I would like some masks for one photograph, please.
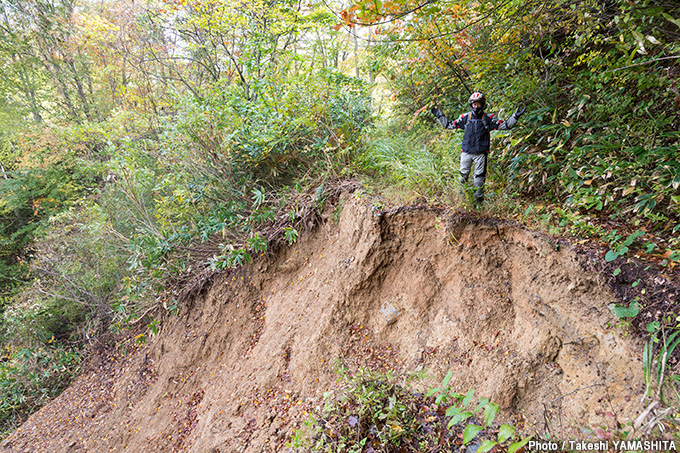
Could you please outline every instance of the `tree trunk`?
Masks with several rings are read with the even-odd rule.
[[[355,70],[356,78],[360,78],[359,64],[358,51],[358,40],[357,33],[357,29],[356,25],[353,29],[354,48],[355,66]]]
[[[43,64],[51,76],[58,93],[60,94],[65,105],[70,115],[76,122],[80,122],[80,116],[73,103],[67,86],[60,76],[61,71],[57,63],[51,60],[47,55],[43,54]]]
[[[371,28],[369,26],[368,33],[368,40],[366,49],[367,53],[368,75],[369,73],[369,83],[372,84],[374,83],[374,74],[372,65],[370,59],[370,50],[372,42]]]

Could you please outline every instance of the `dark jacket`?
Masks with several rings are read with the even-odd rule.
[[[500,121],[492,114],[483,113],[477,116],[470,112],[461,115],[457,120],[453,121],[448,119],[437,109],[436,119],[445,129],[464,129],[464,134],[462,144],[462,152],[470,154],[479,154],[488,153],[490,146],[490,130],[508,130],[515,126],[517,119],[514,113],[505,121]]]

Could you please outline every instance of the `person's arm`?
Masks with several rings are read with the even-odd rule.
[[[465,116],[461,115],[457,120],[453,121],[447,118],[437,107],[432,107],[431,112],[435,117],[441,126],[447,129],[457,129],[455,128],[463,129],[465,120],[464,121]]]
[[[491,129],[503,130],[507,130],[511,129],[515,126],[521,115],[525,112],[526,108],[522,107],[517,109],[517,111],[512,114],[508,119],[502,122],[496,119],[492,119],[492,125]]]

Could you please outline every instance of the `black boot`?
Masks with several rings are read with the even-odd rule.
[[[478,187],[474,194],[474,198],[475,206],[479,206],[478,207],[482,205],[484,200],[484,191],[483,187]]]

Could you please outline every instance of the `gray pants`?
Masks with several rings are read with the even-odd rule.
[[[473,164],[474,162],[474,185],[477,189],[474,195],[477,202],[482,202],[484,197],[484,186],[486,177],[487,159],[487,154],[469,154],[461,151],[460,170],[460,178],[461,188],[466,183]]]

